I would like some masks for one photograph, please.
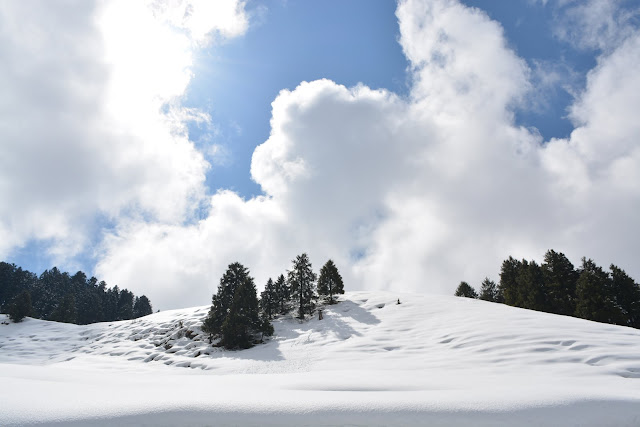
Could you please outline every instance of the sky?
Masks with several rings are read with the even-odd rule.
[[[55,266],[72,273],[78,270],[150,298],[155,308],[166,309],[208,304],[227,265],[237,260],[249,268],[260,290],[269,278],[286,272],[295,256],[306,251],[317,271],[329,257],[335,261],[349,290],[376,289],[451,295],[462,279],[476,286],[487,276],[497,281],[501,262],[509,256],[541,261],[546,249],[563,252],[578,266],[583,255],[606,267],[613,262],[639,281],[640,201],[640,75],[640,4],[634,0],[528,0],[505,2],[482,0],[324,1],[217,1],[179,0],[74,2],[0,2],[0,259],[38,273]]]

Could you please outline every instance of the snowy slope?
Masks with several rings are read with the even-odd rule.
[[[401,295],[376,292],[350,292],[341,303],[326,309],[323,318],[301,323],[289,317],[275,320],[276,336],[263,345],[245,351],[227,351],[209,346],[198,328],[209,307],[160,312],[137,320],[80,326],[28,319],[21,323],[0,326],[0,425],[46,424],[89,425],[319,425],[640,425],[640,331],[462,298],[439,296]]]

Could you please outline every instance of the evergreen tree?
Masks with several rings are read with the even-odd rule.
[[[14,264],[9,264],[4,262],[0,262],[0,308],[10,306],[16,297],[24,291],[31,291],[37,281],[37,277],[32,273],[22,269]]]
[[[610,267],[611,273],[611,277],[612,291],[615,296],[615,302],[616,310],[620,313],[620,317],[616,323],[637,328],[640,328],[640,287],[632,278],[627,275],[625,271],[612,264]]]
[[[92,290],[89,284],[85,272],[79,271],[70,278],[71,286],[71,291],[74,296],[77,313],[76,321],[73,323],[82,324],[86,324],[91,322],[96,309],[93,305]]]
[[[70,323],[75,323],[77,319],[77,311],[75,303],[75,299],[73,294],[70,293],[64,296],[54,311],[51,315],[51,320],[59,322]]]
[[[499,298],[498,288],[495,282],[494,282],[487,277],[484,280],[481,285],[480,293],[479,295],[479,299],[492,302],[500,302],[500,296]]]
[[[269,321],[276,313],[278,309],[278,297],[275,284],[271,278],[269,278],[264,290],[261,294],[260,301],[260,306],[262,311],[265,315]]]
[[[321,269],[318,281],[318,294],[324,296],[329,296],[329,305],[334,303],[333,295],[338,294],[344,294],[344,287],[342,278],[337,268],[330,258]]]
[[[134,301],[134,294],[126,289],[123,289],[120,293],[118,300],[118,320],[128,320],[134,317],[133,311]]]
[[[8,311],[9,318],[16,323],[20,322],[27,316],[31,314],[32,309],[31,296],[29,292],[25,290],[15,297],[13,301],[9,306]]]
[[[305,253],[297,256],[292,262],[292,268],[288,273],[287,281],[290,288],[292,296],[298,307],[298,318],[303,319],[306,314],[312,314],[314,307],[314,303],[316,275],[312,270],[312,266],[307,254]]]
[[[136,297],[133,309],[134,318],[142,317],[153,313],[152,306],[148,298],[144,294],[140,297]]]
[[[274,332],[267,318],[260,316],[259,304],[253,279],[249,275],[249,271],[241,263],[231,263],[220,281],[217,293],[213,295],[211,308],[203,323],[202,330],[206,333],[210,334],[210,338],[220,336],[220,344],[229,349],[251,347],[256,334],[270,334]]]
[[[583,258],[581,268],[577,270],[564,254],[551,250],[545,253],[543,265],[539,265],[534,261],[529,262],[525,260],[519,261],[510,257],[502,263],[498,296],[505,304],[553,313],[575,316],[591,320],[640,328],[640,286],[622,270],[614,265],[610,265],[611,273],[606,272],[589,259]],[[481,299],[489,298],[485,289],[486,278],[481,293]]]
[[[90,292],[86,293],[83,298],[83,303],[82,318],[80,312],[78,314],[78,324],[88,324],[102,321],[104,320],[103,305],[103,297],[96,288]]]
[[[105,318],[104,320],[109,321],[118,320],[118,303],[120,291],[117,285],[112,288],[106,290],[103,295],[103,307]]]
[[[290,294],[290,290],[286,282],[284,275],[281,274],[277,279],[274,285],[277,303],[278,309],[281,314],[285,314],[289,309],[289,304],[291,296]]]
[[[51,319],[52,314],[66,294],[71,294],[72,290],[68,273],[64,273],[57,269],[57,267],[53,267],[52,269],[44,271],[39,278],[40,290],[32,296],[32,300],[35,311],[43,318],[48,320]]]
[[[517,296],[517,290],[518,286],[517,282],[518,272],[522,264],[517,260],[510,256],[507,260],[503,261],[500,274],[499,293],[504,298],[504,303],[512,306],[516,306]]]
[[[552,313],[567,315],[573,315],[575,311],[576,284],[578,279],[578,274],[573,265],[564,254],[549,250],[544,257],[544,264],[542,264],[542,269],[547,295],[548,311]]]
[[[104,281],[99,282],[94,276],[88,279],[85,273],[79,271],[72,276],[54,267],[50,270],[45,270],[40,277],[28,271],[7,263],[0,262],[0,308],[7,310],[14,298],[24,291],[28,291],[31,297],[32,309],[29,315],[36,318],[54,320],[74,318],[69,312],[63,314],[63,308],[74,305],[76,314],[73,323],[84,324],[121,319],[127,319],[137,316],[133,311],[134,294],[126,290],[122,292],[122,296],[117,286],[112,289],[108,289]],[[73,296],[73,304],[70,304],[70,296]]]
[[[221,344],[228,349],[243,348],[248,348],[252,346],[254,335],[262,331],[263,327],[263,323],[259,316],[259,312],[258,301],[255,286],[252,278],[248,277],[248,279],[241,282],[236,290],[233,300],[221,329]]]
[[[17,268],[15,264],[11,264],[4,262],[0,262],[0,308],[3,307],[8,306],[16,294],[14,282],[14,276],[16,268]]]
[[[234,299],[236,291],[245,282],[254,280],[249,275],[248,269],[238,262],[234,262],[228,266],[228,268],[221,279],[218,288],[217,293],[212,296],[212,305],[207,316],[204,321],[202,329],[206,333],[210,334],[211,337],[220,335],[222,331],[222,327],[231,309]]]
[[[470,286],[467,282],[462,281],[459,285],[455,292],[455,296],[461,297],[474,298],[478,298],[478,296],[474,288]]]
[[[540,311],[546,311],[546,293],[543,275],[541,267],[534,261],[528,262],[524,259],[519,266],[516,281],[517,285],[517,289],[516,293],[517,297],[515,306]]]
[[[602,268],[598,266],[590,259],[583,258],[580,275],[576,287],[576,291],[577,299],[575,316],[586,319],[606,323],[615,323],[616,320],[622,317],[621,310],[616,306],[615,299],[611,292],[612,286],[611,280],[609,276]]]
[[[274,328],[270,321],[270,320],[262,311],[260,318],[261,325],[260,326],[260,331],[263,335],[264,336],[272,336],[274,333]]]

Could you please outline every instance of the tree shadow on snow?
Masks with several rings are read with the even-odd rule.
[[[358,322],[370,325],[380,324],[380,320],[369,311],[352,301],[347,300],[335,305],[327,306],[329,312],[339,313],[343,317],[349,317]]]
[[[313,342],[318,340],[318,335],[324,340],[330,337],[334,339],[343,340],[349,339],[353,336],[362,336],[364,331],[370,327],[380,323],[380,320],[368,311],[352,301],[344,301],[337,304],[323,307],[323,319],[319,321],[317,312],[313,318],[302,321],[295,319],[283,319],[279,320],[281,327],[277,327],[277,341],[297,341],[301,344]]]
[[[290,314],[278,317],[272,321],[275,329],[275,336],[265,339],[265,343],[259,344],[249,349],[231,352],[223,352],[220,356],[241,359],[248,359],[266,361],[278,361],[286,360],[279,347],[284,343],[298,345],[303,345],[317,340],[318,334],[324,339],[330,336],[336,339],[345,340],[355,336],[363,336],[362,330],[380,323],[380,320],[369,311],[352,301],[343,301],[336,304],[323,307],[323,319],[319,321],[317,312],[303,321]]]

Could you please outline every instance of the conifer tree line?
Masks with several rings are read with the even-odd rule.
[[[256,287],[248,269],[238,262],[230,264],[220,280],[217,291],[212,297],[212,305],[202,325],[202,330],[209,335],[210,342],[218,338],[218,345],[230,349],[244,349],[262,341],[264,336],[272,335],[274,331],[271,321],[277,316],[294,313],[299,320],[313,314],[319,304],[333,304],[337,302],[336,295],[345,293],[341,275],[332,260],[327,261],[320,271],[319,277],[314,273],[308,255],[304,253],[294,259],[290,270],[275,279],[269,278],[258,300]]]
[[[583,257],[581,265],[577,270],[564,254],[549,249],[545,254],[543,263],[539,264],[534,261],[516,260],[512,256],[502,262],[499,285],[487,278],[482,282],[479,295],[467,282],[461,282],[454,295],[502,303],[513,306],[557,314],[568,315],[600,322],[640,328],[640,285],[620,268],[612,264],[607,272],[592,260]]]
[[[86,324],[105,321],[126,320],[141,317],[152,313],[151,301],[144,295],[137,297],[127,289],[120,290],[117,285],[110,289],[104,281],[99,281],[95,277],[87,278],[85,273],[79,271],[72,276],[54,267],[38,276],[13,264],[0,261],[0,308],[3,313],[7,313],[16,322],[27,316],[40,319],[79,324]]]

